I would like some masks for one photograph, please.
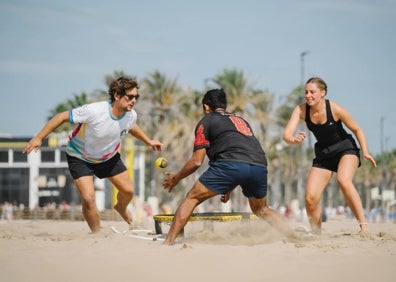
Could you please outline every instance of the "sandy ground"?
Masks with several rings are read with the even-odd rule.
[[[60,281],[187,281],[191,282],[200,281],[239,281],[243,282],[258,281],[377,281],[381,282],[396,281],[396,223],[378,223],[369,225],[372,235],[368,237],[360,237],[356,221],[332,220],[323,224],[323,235],[310,237],[302,234],[301,239],[295,242],[288,241],[264,222],[256,220],[245,223],[237,222],[215,223],[213,231],[205,230],[200,222],[191,222],[187,225],[184,237],[177,240],[175,246],[163,246],[160,241],[151,241],[129,237],[130,231],[124,234],[116,234],[111,229],[112,225],[120,230],[126,230],[126,224],[120,221],[102,221],[102,233],[93,235],[89,233],[86,223],[82,221],[16,220],[9,223],[4,221],[0,223],[0,281]],[[154,222],[148,222],[144,228],[154,229]],[[165,233],[169,227],[166,223],[163,229]],[[294,228],[300,224],[289,222]]]

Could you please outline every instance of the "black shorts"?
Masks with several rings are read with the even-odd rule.
[[[127,170],[121,159],[119,153],[116,153],[116,155],[110,159],[102,163],[91,163],[87,162],[75,157],[66,154],[70,173],[71,173],[73,179],[77,179],[83,176],[92,176],[94,175],[101,179],[109,177],[114,176],[123,172]]]
[[[330,158],[321,158],[317,157],[313,159],[312,164],[313,167],[315,167],[327,169],[336,172],[338,171],[338,165],[342,157],[346,155],[355,155],[359,160],[359,166],[361,165],[360,158],[360,151],[357,147],[353,149],[349,149],[338,153],[334,156]]]
[[[359,149],[350,149],[341,152],[336,155],[335,157],[326,159],[315,158],[313,161],[312,166],[314,167],[326,169],[335,172],[339,171],[338,170],[338,165],[341,158],[345,155],[351,154],[352,155],[356,155],[359,160],[359,166],[358,164],[359,168],[361,164],[360,158]]]
[[[330,170],[334,172],[337,172],[340,159],[345,155],[351,154],[356,155],[359,160],[359,168],[361,164],[360,157],[360,150],[358,147],[356,142],[353,137],[349,134],[346,138],[332,145],[323,147],[317,142],[315,145],[315,153],[316,157],[313,161],[312,167],[316,167]]]

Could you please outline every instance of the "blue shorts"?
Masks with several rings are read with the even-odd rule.
[[[265,167],[238,162],[217,162],[209,162],[209,168],[200,176],[199,181],[210,190],[218,194],[225,194],[239,185],[241,186],[243,194],[248,198],[252,198],[259,199],[265,197],[267,194],[267,176],[268,172],[266,167]]]
[[[124,172],[126,168],[121,159],[119,153],[116,153],[112,158],[102,163],[91,163],[87,162],[75,157],[66,154],[70,173],[71,173],[73,179],[77,179],[83,176],[91,176],[95,175],[99,178],[107,178],[118,174]]]

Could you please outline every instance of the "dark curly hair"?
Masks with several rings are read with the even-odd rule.
[[[207,91],[202,100],[202,104],[205,104],[209,106],[212,111],[213,111],[218,108],[226,109],[227,105],[227,103],[226,94],[222,88],[220,89],[214,89]]]
[[[110,83],[108,93],[112,102],[115,101],[115,94],[117,94],[123,96],[125,95],[127,90],[130,90],[135,88],[139,89],[139,86],[136,80],[132,78],[124,77],[119,77],[118,79],[114,80]]]

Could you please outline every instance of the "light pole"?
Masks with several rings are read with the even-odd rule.
[[[384,133],[383,126],[385,118],[383,115],[380,119],[380,143],[381,155],[384,151]]]
[[[305,51],[300,53],[301,70],[301,86],[303,86],[305,81],[305,70],[304,59],[307,54],[309,54],[309,51]]]
[[[384,161],[381,165],[381,178],[379,187],[379,191],[381,198],[381,206],[380,211],[382,222],[385,222],[386,218],[385,203],[384,197],[385,175],[385,168],[386,162],[385,164],[384,147],[384,122],[385,118],[383,115],[380,119],[380,131],[381,159]]]

